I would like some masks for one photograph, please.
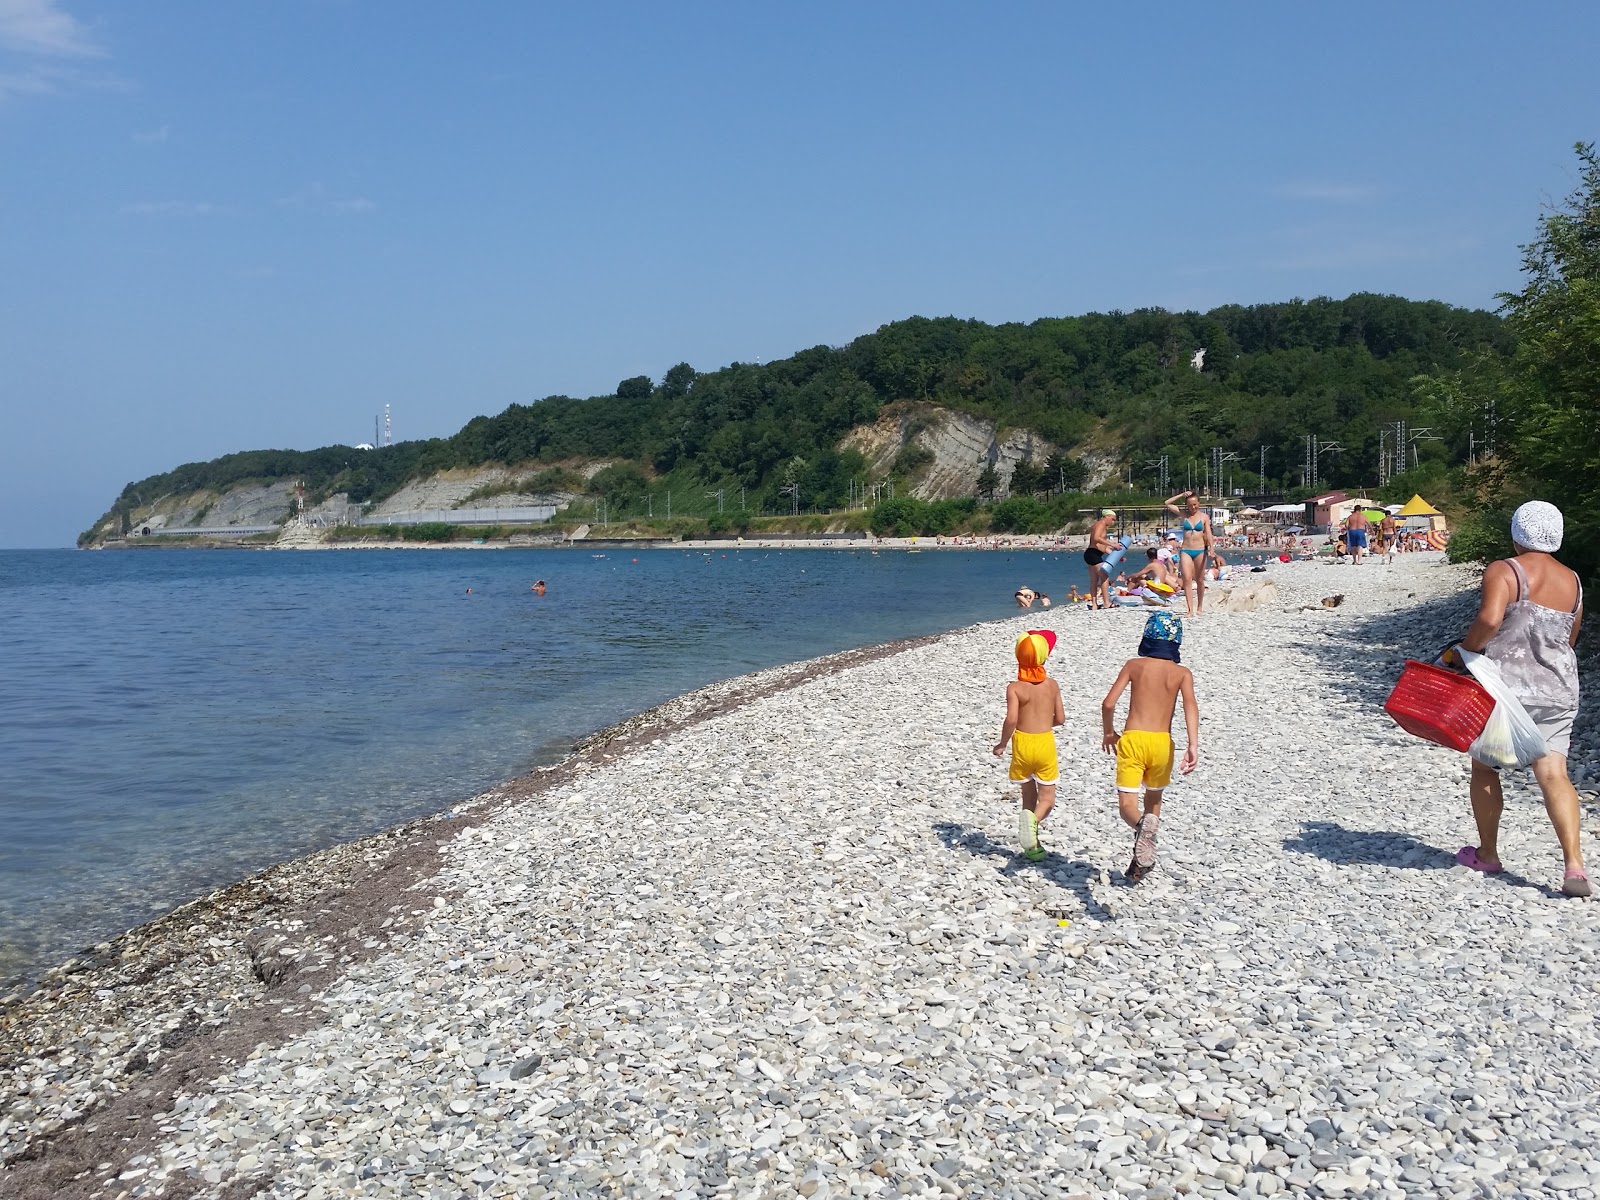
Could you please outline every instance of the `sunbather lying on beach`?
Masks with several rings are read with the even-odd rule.
[[[1199,755],[1199,714],[1191,671],[1181,665],[1182,620],[1176,614],[1154,613],[1148,618],[1136,657],[1124,664],[1102,704],[1103,750],[1116,755],[1116,785],[1120,816],[1135,832],[1133,860],[1124,874],[1137,884],[1155,866],[1155,847],[1164,789],[1169,785],[1175,756],[1171,727],[1178,697],[1182,697],[1188,741],[1179,771],[1186,776],[1196,768]],[[1132,688],[1124,731],[1119,735],[1114,728],[1115,710],[1124,690]],[[1139,787],[1145,788],[1141,814]]]
[[[994,755],[1000,758],[1009,742],[1013,753],[1008,778],[1021,784],[1022,811],[1019,817],[1019,834],[1025,857],[1035,861],[1046,855],[1039,843],[1039,826],[1053,808],[1059,774],[1054,728],[1064,723],[1064,708],[1059,686],[1045,673],[1044,662],[1057,640],[1052,631],[1039,630],[1023,633],[1015,644],[1018,678],[1006,687],[1006,714],[1000,739],[993,748]]]
[[[1170,556],[1163,560],[1155,547],[1146,551],[1148,560],[1146,565],[1128,578],[1129,594],[1139,597],[1148,605],[1165,605],[1170,601],[1180,583],[1177,571],[1170,565]]]

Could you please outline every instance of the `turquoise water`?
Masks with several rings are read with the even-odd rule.
[[[1035,552],[645,551],[606,550],[603,559],[583,550],[300,553],[234,551],[0,552],[0,959],[0,980],[27,973],[268,864],[435,811],[562,755],[576,738],[707,682],[813,656],[1014,614],[1011,593],[1023,582],[1058,595],[1084,575],[1078,556]],[[537,577],[551,584],[544,598],[528,590]]]

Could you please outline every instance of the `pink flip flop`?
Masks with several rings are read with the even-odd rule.
[[[1473,870],[1487,874],[1500,873],[1503,869],[1503,865],[1499,863],[1488,863],[1478,857],[1478,848],[1474,846],[1464,846],[1457,852],[1456,859],[1457,863]]]
[[[1591,896],[1592,892],[1589,880],[1585,872],[1581,870],[1570,870],[1565,873],[1562,888],[1563,894],[1572,897],[1585,898]]]

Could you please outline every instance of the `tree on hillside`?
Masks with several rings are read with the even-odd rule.
[[[640,400],[649,398],[652,388],[652,380],[647,376],[642,375],[622,380],[618,385],[616,394],[619,399],[626,400]]]
[[[1083,488],[1088,479],[1088,468],[1083,461],[1057,451],[1048,457],[1045,464],[1044,479],[1045,485],[1058,492],[1073,491]]]
[[[663,380],[661,391],[667,400],[675,400],[687,395],[698,373],[687,362],[676,365],[668,370]]]
[[[992,499],[1000,486],[1000,477],[993,463],[986,462],[979,474],[976,481],[976,494],[981,499]]]
[[[1044,485],[1043,472],[1031,459],[1022,459],[1014,466],[1008,485],[1011,496],[1030,496]]]

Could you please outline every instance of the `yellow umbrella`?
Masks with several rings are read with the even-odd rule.
[[[1412,498],[1401,509],[1397,515],[1401,517],[1426,516],[1433,516],[1442,515],[1418,494],[1414,494]]]

